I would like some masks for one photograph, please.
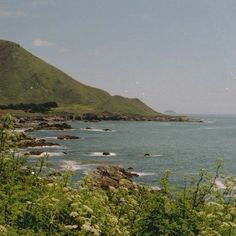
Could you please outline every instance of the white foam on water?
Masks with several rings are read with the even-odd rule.
[[[49,157],[58,156],[62,156],[66,154],[62,152],[43,152],[39,155],[29,155],[32,157]]]
[[[56,148],[65,149],[67,148],[62,146],[56,145],[49,146],[45,145],[46,146],[38,146],[30,147],[32,146],[26,147],[32,149],[37,149],[50,148]]]
[[[118,154],[111,152],[109,152],[109,155],[104,155],[103,152],[93,152],[91,153],[87,156],[98,157],[104,157],[115,156]]]
[[[84,170],[84,173],[86,173],[91,169],[91,165],[87,165],[79,164],[75,161],[67,160],[68,161],[64,161],[62,165],[59,166],[64,170],[72,170],[70,171]]]
[[[25,132],[26,129],[22,129],[18,128],[20,129],[14,129],[15,132],[21,132],[19,133],[24,132]]]
[[[81,128],[80,130],[86,131],[97,132],[106,132],[104,133],[112,132],[116,132],[116,130],[108,130],[95,128],[90,127],[92,128]]]
[[[206,124],[211,124],[215,123],[215,121],[209,120],[203,120],[203,123]]]
[[[48,156],[49,154],[49,157],[58,156],[63,156],[66,154],[62,152],[47,152],[46,152]]]
[[[152,154],[148,155],[145,156],[144,154],[145,157],[161,157],[163,155],[159,154]]]
[[[136,174],[137,174],[142,177],[143,176],[151,176],[156,175],[156,173],[150,172],[130,172]]]
[[[42,137],[45,139],[57,139],[57,137],[55,136],[50,136],[46,137]]]

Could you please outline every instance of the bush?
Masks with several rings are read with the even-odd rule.
[[[29,164],[27,156],[20,155],[17,149],[17,138],[14,138],[13,128],[10,115],[2,118],[2,126],[0,142],[0,235],[79,235],[83,236],[88,235],[118,236],[133,235],[148,235],[184,236],[199,235],[203,236],[218,235],[232,236],[236,234],[236,204],[234,195],[235,183],[232,178],[226,178],[226,187],[223,191],[215,188],[215,181],[219,174],[221,163],[217,164],[216,175],[211,175],[202,169],[197,179],[186,181],[185,185],[178,188],[169,184],[169,173],[165,174],[160,182],[161,189],[157,191],[145,186],[137,185],[133,188],[126,188],[125,180],[121,180],[118,188],[110,187],[105,190],[97,185],[95,180],[89,175],[85,177],[77,184],[70,184],[70,172],[59,174],[49,174],[45,159],[40,159],[37,163]]]

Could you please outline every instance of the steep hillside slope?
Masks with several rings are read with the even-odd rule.
[[[86,107],[85,111],[87,110],[91,112],[101,112],[105,111],[110,112],[116,112],[126,114],[150,116],[155,116],[159,114],[137,99],[130,99],[118,96],[112,96],[105,91],[85,85],[72,78],[63,72],[33,55],[19,45],[15,43],[3,40],[0,40],[0,104],[31,103],[42,103],[52,101],[56,102],[63,107],[70,107],[78,104],[77,108]]]

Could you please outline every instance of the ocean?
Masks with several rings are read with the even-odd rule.
[[[41,131],[33,132],[32,135],[36,137],[41,137],[53,142],[59,143],[61,147],[55,147],[45,148],[45,151],[49,153],[49,162],[51,167],[58,171],[59,170],[69,169],[73,171],[73,180],[77,182],[84,174],[100,165],[109,164],[122,166],[125,168],[133,167],[133,172],[140,174],[134,181],[158,187],[160,178],[167,169],[171,172],[171,181],[181,184],[186,176],[197,175],[202,168],[206,169],[213,172],[218,159],[224,160],[224,167],[222,170],[228,175],[234,176],[236,172],[236,116],[230,115],[196,115],[193,117],[203,119],[204,123],[158,122],[111,121],[92,122],[74,121],[70,123],[74,129],[63,131]],[[76,140],[57,140],[56,137],[63,134],[77,135],[82,139]],[[110,156],[103,156],[102,152],[110,152]],[[104,129],[110,129],[105,132]]]

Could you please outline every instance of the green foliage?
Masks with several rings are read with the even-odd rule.
[[[59,106],[54,102],[46,102],[48,103],[36,104],[32,103],[28,104],[22,104],[24,103],[16,104],[0,105],[0,109],[13,110],[22,110],[28,112],[26,111],[33,112],[39,112],[44,113],[50,111],[51,108],[55,108]]]
[[[120,180],[119,187],[115,188],[111,186],[105,190],[97,186],[91,175],[86,176],[76,185],[70,185],[70,173],[54,174],[49,175],[44,159],[40,159],[36,164],[29,164],[27,156],[21,156],[17,150],[17,139],[14,134],[10,115],[2,119],[0,146],[0,235],[43,235],[76,235],[83,236],[87,235],[118,236],[160,235],[171,236],[189,236],[193,235],[206,236],[213,235],[236,236],[236,200],[234,195],[235,183],[233,178],[225,178],[226,187],[223,191],[216,188],[215,181],[218,177],[221,163],[218,164],[214,176],[201,169],[198,178],[186,180],[185,185],[181,187],[172,186],[169,181],[169,173],[164,174],[160,182],[160,190],[152,190],[147,187],[134,184],[131,188],[127,188],[127,180]]]

